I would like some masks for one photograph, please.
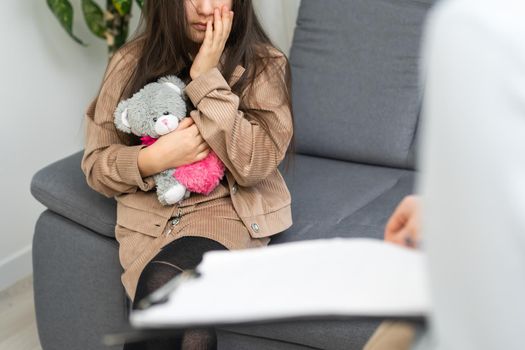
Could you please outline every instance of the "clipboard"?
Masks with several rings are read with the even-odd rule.
[[[138,330],[194,328],[221,325],[252,324],[295,320],[330,319],[351,319],[357,317],[420,319],[430,312],[429,294],[427,289],[425,259],[422,252],[373,239],[362,239],[332,238],[288,243],[265,247],[232,251],[211,251],[204,254],[202,262],[193,270],[180,275],[153,294],[148,307],[141,310],[133,310],[130,315],[130,324]]]

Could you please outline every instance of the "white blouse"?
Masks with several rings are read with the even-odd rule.
[[[431,321],[432,330],[438,348],[467,350],[524,349],[525,315],[525,0],[454,0],[442,2],[431,12],[424,35],[422,74],[425,90],[421,163],[422,174],[419,185],[423,198],[424,248],[428,254],[429,271],[434,309]]]

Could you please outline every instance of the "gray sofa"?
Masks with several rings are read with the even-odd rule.
[[[283,173],[292,194],[293,226],[273,238],[271,244],[331,237],[368,237],[381,239],[385,222],[398,202],[413,190],[415,149],[421,94],[418,88],[418,57],[422,23],[433,0],[302,0],[291,53],[293,80],[293,99],[297,148],[294,167]],[[33,243],[34,292],[39,336],[44,350],[105,349],[99,342],[103,334],[117,332],[126,327],[129,305],[120,281],[121,269],[118,258],[118,245],[114,238],[115,202],[89,189],[80,168],[81,151],[46,167],[34,175],[31,186],[32,195],[48,208],[38,219]],[[218,349],[360,349],[381,320],[356,319],[218,327]]]

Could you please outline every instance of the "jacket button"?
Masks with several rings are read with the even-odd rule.
[[[232,187],[232,194],[235,194],[237,191],[237,186],[235,183]]]
[[[257,232],[259,231],[259,227],[257,223],[253,223],[251,226],[254,231]]]

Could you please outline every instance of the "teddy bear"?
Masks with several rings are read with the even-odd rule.
[[[151,146],[160,136],[165,135],[175,130],[182,119],[187,117],[186,97],[184,92],[185,84],[177,77],[173,75],[168,75],[146,85],[127,100],[120,101],[114,113],[115,127],[125,133],[131,133],[141,138],[142,145]],[[191,192],[200,193],[207,195],[215,189],[224,175],[225,168],[222,162],[212,149],[205,158],[193,163],[166,170],[154,175],[158,199],[162,205],[172,205],[190,196]]]

